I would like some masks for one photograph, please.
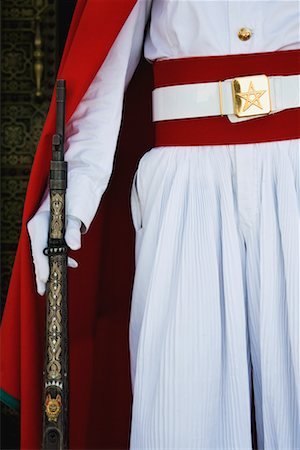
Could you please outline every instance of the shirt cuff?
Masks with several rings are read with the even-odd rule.
[[[90,182],[88,178],[82,177],[77,177],[76,183],[72,182],[72,189],[66,191],[66,214],[77,218],[81,220],[82,224],[81,231],[84,235],[87,232],[91,224],[99,206],[100,201],[104,190],[101,192]]]
[[[75,217],[80,220],[82,224],[81,229],[81,233],[84,234],[88,231],[99,205],[100,199],[103,193],[99,196],[99,194],[93,185],[92,185],[86,177],[85,179],[78,179],[76,183],[72,183],[72,189],[66,191],[66,197],[65,201],[66,215]],[[49,189],[47,189],[44,194],[43,200],[38,209],[36,214],[43,212],[50,212],[50,196]]]

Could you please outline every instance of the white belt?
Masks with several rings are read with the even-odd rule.
[[[157,121],[201,117],[227,115],[231,122],[237,122],[250,119],[285,109],[300,107],[300,75],[276,76],[255,75],[227,80],[220,82],[198,83],[155,88],[152,93],[153,109],[153,122]]]

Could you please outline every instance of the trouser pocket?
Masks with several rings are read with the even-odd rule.
[[[136,232],[140,231],[143,227],[142,220],[142,214],[141,201],[139,193],[138,182],[138,169],[135,173],[134,178],[132,183],[131,194],[131,210],[132,218],[134,226]]]

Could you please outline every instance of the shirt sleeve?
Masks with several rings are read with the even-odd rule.
[[[111,48],[105,60],[66,126],[65,135],[65,159],[68,163],[68,187],[66,195],[66,214],[80,219],[84,226],[84,233],[88,230],[100,203],[103,194],[108,184],[112,171],[113,163],[120,127],[122,114],[124,93],[128,84],[131,79],[140,59],[143,45],[144,32],[150,9],[151,0],[139,0],[134,7]],[[49,193],[38,210],[49,210]]]

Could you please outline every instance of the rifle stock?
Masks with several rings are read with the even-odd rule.
[[[65,196],[67,185],[67,164],[64,160],[65,99],[66,93],[66,85],[65,80],[57,80],[56,87],[56,132],[53,136],[52,145],[52,159],[50,169],[50,217],[48,241],[48,247],[43,251],[49,258],[50,277],[47,284],[46,297],[47,306],[46,311],[46,338],[44,372],[42,449],[47,450],[62,450],[68,448],[68,334],[67,281],[67,246],[64,238],[65,232]]]

